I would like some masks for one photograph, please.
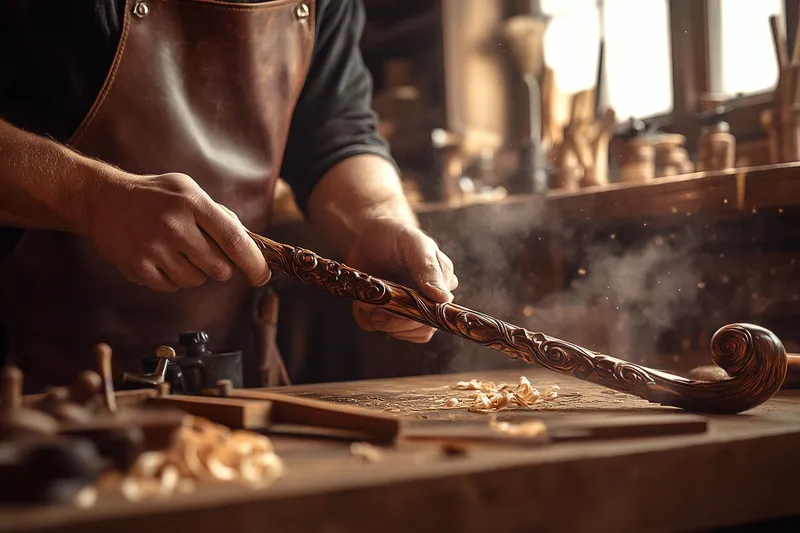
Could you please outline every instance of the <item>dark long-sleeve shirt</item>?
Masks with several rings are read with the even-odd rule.
[[[63,142],[75,131],[92,104],[111,65],[121,33],[125,0],[1,0],[0,5],[0,98],[0,118],[18,127]],[[280,176],[291,185],[299,205],[303,210],[314,186],[329,169],[344,158],[361,153],[377,154],[392,161],[387,145],[377,132],[377,119],[371,108],[372,80],[362,60],[359,44],[365,20],[364,8],[361,0],[316,0],[316,38],[309,72],[293,116]],[[0,256],[12,248],[21,234],[21,230],[0,227]]]

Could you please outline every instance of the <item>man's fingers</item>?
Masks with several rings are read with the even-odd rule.
[[[438,248],[432,239],[421,235],[420,237],[407,239],[401,246],[403,257],[411,274],[417,282],[420,291],[426,296],[438,302],[453,302],[453,296],[447,286],[438,255]]]
[[[253,240],[247,233],[245,229],[235,218],[230,215],[228,210],[218,204],[211,202],[210,205],[205,206],[197,211],[196,218],[199,225],[217,244],[233,263],[238,266],[253,285],[265,285],[271,277],[271,273],[266,261]]]
[[[124,274],[127,280],[134,283],[148,288],[155,291],[162,292],[176,292],[181,288],[171,281],[169,277],[159,268],[152,263],[148,261],[141,264],[136,267],[135,271]]]
[[[424,344],[431,340],[436,331],[435,329],[425,326],[410,332],[394,333],[390,334],[391,337],[400,340],[420,344]]]
[[[437,256],[443,275],[447,289],[454,291],[458,286],[458,280],[454,270],[454,265],[451,259],[445,254],[441,250],[437,250]]]
[[[353,314],[357,325],[366,331],[380,331],[381,319],[373,319],[374,308],[358,302],[353,303]]]
[[[188,259],[209,277],[218,281],[227,281],[234,275],[234,266],[225,254],[214,241],[201,232],[200,229],[195,227],[186,238],[186,246],[184,253]]]
[[[428,341],[435,334],[435,329],[412,320],[400,317],[379,309],[355,303],[354,308],[354,315],[357,323],[363,330],[388,333],[391,337],[402,340],[423,343]]]
[[[198,287],[205,283],[208,276],[190,261],[187,257],[180,253],[168,253],[159,259],[159,268],[169,279],[175,285],[182,288],[187,288]]]

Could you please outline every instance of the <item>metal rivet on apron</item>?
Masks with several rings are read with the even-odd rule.
[[[137,17],[142,18],[146,16],[149,12],[149,8],[144,1],[139,1],[134,5],[133,12]]]
[[[307,19],[310,15],[310,9],[307,3],[300,3],[296,8],[295,12],[298,19]]]

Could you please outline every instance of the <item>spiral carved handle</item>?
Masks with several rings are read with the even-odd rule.
[[[713,361],[728,372],[729,378],[716,382],[696,381],[614,358],[541,333],[531,332],[487,315],[453,303],[436,303],[410,288],[373,277],[337,262],[320,257],[311,251],[276,242],[250,232],[271,267],[306,284],[317,286],[339,296],[377,306],[395,314],[473,341],[526,362],[538,364],[553,371],[646,399],[652,402],[677,407],[696,412],[732,414],[748,410],[766,401],[780,389],[787,372],[787,356],[781,341],[771,332],[761,327],[748,324],[735,324],[724,326],[712,338],[710,348]]]

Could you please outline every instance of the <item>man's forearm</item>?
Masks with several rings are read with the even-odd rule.
[[[359,155],[345,159],[333,167],[316,186],[309,199],[308,210],[309,221],[326,234],[332,241],[337,250],[344,254],[348,252],[363,227],[370,221],[383,217],[400,219],[410,224],[417,225],[417,220],[404,194],[401,181],[393,165],[381,157],[374,155]]]
[[[66,147],[46,138],[23,131],[0,120],[0,205],[0,225],[5,226],[78,232],[83,220],[89,189],[102,177],[108,174],[111,167],[77,154]]]

